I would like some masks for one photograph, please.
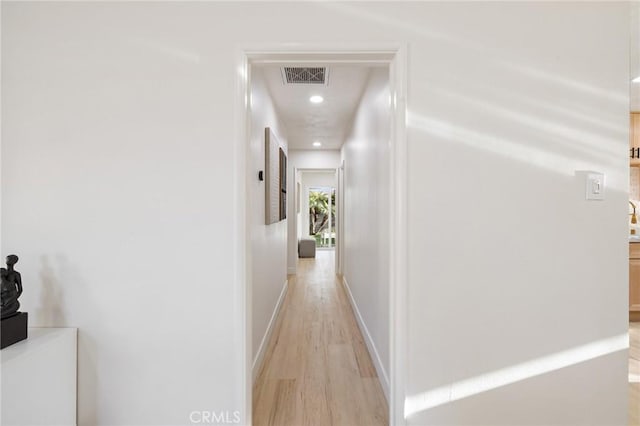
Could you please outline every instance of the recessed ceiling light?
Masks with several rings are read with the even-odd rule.
[[[313,146],[316,147],[320,147],[322,145],[321,142],[317,141],[315,141],[314,143],[313,141]]]
[[[323,97],[318,95],[314,95],[309,98],[310,102],[315,103],[322,103],[324,99],[323,98]]]
[[[636,78],[631,81],[635,83],[640,83],[640,76],[636,77]]]

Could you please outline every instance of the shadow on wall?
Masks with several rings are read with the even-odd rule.
[[[76,278],[78,274],[70,265],[65,256],[61,255],[55,256],[55,260],[51,261],[48,255],[41,256],[40,279],[42,288],[39,307],[35,310],[39,323],[46,327],[71,327],[75,325],[68,319],[64,287],[64,280],[82,281]],[[96,372],[97,350],[96,342],[84,330],[78,329],[78,424],[91,425],[97,424],[97,376]],[[76,294],[72,297],[82,298],[88,310],[91,298],[82,294]]]
[[[51,327],[64,327],[68,326],[64,312],[64,293],[63,286],[60,280],[50,262],[48,256],[44,255],[41,258],[40,278],[42,287],[40,304],[36,313],[41,323]]]

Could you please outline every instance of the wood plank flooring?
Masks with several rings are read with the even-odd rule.
[[[374,367],[342,285],[334,276],[333,251],[318,251],[316,259],[299,259],[297,276],[290,276],[287,293],[266,352],[263,365],[254,385],[253,398],[253,425],[292,426],[307,425],[330,426],[388,425],[388,407]],[[630,340],[629,359],[629,426],[640,426],[640,321],[629,325]]]
[[[334,251],[319,251],[315,259],[300,259],[298,263],[298,275],[290,276],[286,296],[265,354],[263,366],[255,382],[253,392],[253,425],[258,426],[266,425],[283,426],[315,425],[322,426],[363,426],[388,425],[388,408],[379,380],[344,289],[334,274]]]
[[[640,322],[632,322],[629,326],[630,345],[629,350],[629,425],[636,426],[640,425]]]

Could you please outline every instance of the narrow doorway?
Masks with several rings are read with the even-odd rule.
[[[302,211],[301,215],[294,219],[298,228],[297,234],[300,238],[312,240],[317,250],[335,250],[339,237],[337,233],[338,209],[336,194],[337,190],[336,171],[333,167],[328,169],[298,169],[296,179],[300,187],[301,207]],[[313,152],[307,154],[312,159]],[[294,153],[294,162],[297,158]]]
[[[317,247],[321,249],[334,249],[336,242],[336,198],[335,200],[336,191],[335,187],[328,186],[324,187],[311,187],[308,195],[309,209],[309,235],[315,239]]]
[[[343,215],[342,208],[344,201],[341,197],[343,192],[343,182],[342,175],[344,160],[337,156],[332,161],[336,168],[320,169],[296,169],[293,174],[298,195],[295,202],[300,204],[295,209],[299,213],[302,208],[303,214],[297,214],[294,218],[296,229],[295,238],[299,239],[304,238],[312,241],[317,250],[331,250],[334,254],[334,273],[339,276],[343,275],[342,267],[344,260],[342,242],[342,228]]]
[[[247,164],[260,179],[248,181],[247,266],[247,363],[251,368],[247,418],[254,424],[298,424],[321,410],[328,414],[330,424],[387,424],[402,416],[402,407],[391,396],[398,391],[397,382],[392,383],[397,366],[391,364],[397,348],[403,341],[401,333],[393,340],[394,325],[403,324],[396,305],[404,300],[396,280],[403,270],[392,250],[404,230],[395,219],[402,205],[392,203],[403,183],[401,172],[396,186],[391,185],[392,173],[400,171],[396,163],[404,160],[393,147],[403,132],[398,130],[398,105],[395,88],[391,83],[390,70],[398,52],[394,51],[384,61],[379,51],[372,62],[331,60],[321,54],[323,63],[296,61],[270,60],[261,54],[256,61],[248,61]],[[260,139],[266,128],[288,166],[286,176],[289,183],[282,191],[287,199],[286,214],[268,224],[261,223],[266,207],[261,203],[263,169],[271,167],[261,159],[267,149]],[[288,68],[313,73],[319,68],[330,74],[334,93],[353,97],[349,108],[325,86],[313,88],[296,101],[291,99],[301,91],[292,87],[283,98],[277,94],[286,84]],[[311,184],[306,192],[300,187],[297,177],[305,169],[331,169],[332,184]],[[303,237],[311,237],[315,248],[313,256],[297,259],[296,248]],[[324,97],[328,101],[324,111],[301,105]],[[339,78],[350,73],[365,76],[360,82]],[[319,386],[325,392],[315,397],[309,385]],[[297,111],[308,111],[302,121],[296,121]],[[353,167],[344,171],[345,162]]]

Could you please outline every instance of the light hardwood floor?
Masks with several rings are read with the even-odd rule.
[[[640,425],[640,322],[631,322],[629,328],[630,341],[629,356],[629,425],[636,426]]]
[[[298,276],[290,276],[286,297],[265,354],[264,363],[255,383],[253,393],[253,422],[255,426],[343,425],[353,426],[388,425],[388,407],[373,365],[343,287],[334,275],[333,252],[319,250],[316,259],[299,259]],[[629,325],[630,340],[629,359],[629,425],[640,426],[640,321]]]
[[[264,358],[264,362],[253,388],[253,422],[255,426],[268,425],[281,426],[318,425],[371,426],[388,424],[388,408],[379,380],[343,287],[334,274],[334,252],[318,250],[316,259],[299,259],[298,274],[290,277],[287,292]]]

